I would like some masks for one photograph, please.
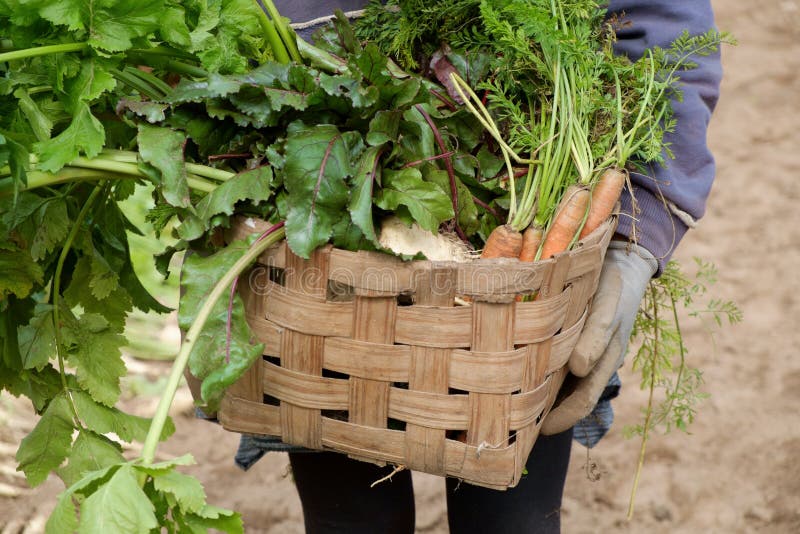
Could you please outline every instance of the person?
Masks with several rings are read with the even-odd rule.
[[[446,479],[449,528],[452,533],[511,532],[555,533],[560,531],[560,509],[573,438],[591,448],[606,434],[614,418],[610,402],[618,394],[620,383],[616,370],[621,367],[636,314],[650,278],[660,274],[678,242],[703,214],[716,167],[706,142],[706,130],[718,97],[722,66],[718,53],[697,59],[697,68],[681,75],[683,100],[674,104],[676,130],[667,137],[675,158],[650,170],[649,177],[632,173],[632,191],[623,195],[617,234],[608,249],[598,287],[586,324],[569,363],[571,374],[560,399],[544,421],[543,428],[526,465],[528,475],[515,487],[501,492]],[[371,488],[372,483],[386,475],[389,470],[336,453],[298,450],[269,438],[244,435],[236,457],[237,464],[246,470],[270,449],[288,451],[308,533],[413,533],[415,516],[412,481],[409,471],[397,472],[390,481]],[[686,29],[692,34],[704,33],[715,26],[710,1],[678,2],[671,0],[611,0],[608,14],[622,14],[629,23],[619,29],[615,51],[636,60],[648,46],[666,47]],[[315,29],[327,22],[336,8],[353,17],[367,2],[363,0],[277,0],[277,10],[294,22],[299,37],[308,39]],[[635,196],[637,209],[631,203]]]

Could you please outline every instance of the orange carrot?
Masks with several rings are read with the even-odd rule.
[[[580,235],[581,240],[601,225],[611,214],[619,198],[627,177],[627,172],[623,169],[613,167],[605,170],[592,190],[591,199],[591,204],[587,218]]]
[[[496,227],[491,233],[488,238],[481,254],[481,258],[497,258],[501,257],[514,258],[518,257],[522,248],[522,234],[518,231],[514,230],[509,224]]]
[[[521,261],[530,262],[534,261],[537,252],[541,243],[543,235],[543,229],[535,224],[531,224],[523,233],[522,244],[522,249],[520,253],[519,258]]]
[[[586,213],[590,197],[589,190],[573,185],[568,188],[563,197],[553,221],[547,232],[542,248],[541,259],[547,259],[558,253],[565,251],[577,233]]]

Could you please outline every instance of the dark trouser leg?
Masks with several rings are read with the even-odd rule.
[[[353,460],[342,454],[327,452],[313,453],[289,453],[292,470],[302,505],[307,534],[339,533],[354,534],[366,533],[409,534],[414,532],[415,516],[413,492],[410,471],[402,471],[396,474],[390,479],[370,488],[373,482],[392,472],[392,467],[381,468],[369,463]]]
[[[505,491],[498,491],[462,483],[455,479],[447,479],[448,518],[451,534],[514,533],[556,534],[560,532],[560,509],[572,442],[572,430],[552,436],[539,436],[526,465],[527,473],[516,487]]]

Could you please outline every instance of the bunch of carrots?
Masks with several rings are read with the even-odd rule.
[[[629,165],[632,159],[637,165],[659,163],[670,155],[662,136],[673,127],[671,101],[678,92],[678,72],[693,67],[691,56],[711,52],[719,43],[720,35],[682,36],[670,50],[652,49],[636,62],[613,54],[614,30],[598,3],[592,0],[570,4],[549,0],[500,2],[489,0],[480,3],[481,19],[495,47],[494,54],[507,64],[494,72],[508,72],[507,79],[486,81],[473,88],[455,72],[450,74],[451,86],[499,147],[508,173],[509,208],[505,224],[498,225],[487,237],[480,258],[516,258],[528,262],[546,259],[570,249],[579,240],[591,233],[610,217],[629,178]],[[527,174],[519,184],[511,163],[527,166]],[[523,95],[517,86],[537,89]],[[482,99],[475,91],[484,91]]]
[[[586,39],[587,22],[565,12],[562,4],[551,0],[550,5],[556,39],[532,44],[544,67],[545,87],[537,102],[528,103],[532,131],[538,131],[543,138],[539,147],[529,147],[531,158],[523,159],[503,140],[490,112],[463,79],[453,74],[453,81],[461,97],[498,143],[509,168],[511,159],[528,165],[528,172],[519,197],[513,174],[509,172],[511,203],[507,222],[496,227],[488,237],[482,252],[481,258],[516,258],[528,262],[549,258],[569,249],[572,244],[591,233],[610,217],[619,199],[628,176],[624,154],[630,154],[631,141],[652,135],[643,122],[624,132],[626,111],[622,109],[622,94],[617,95],[618,110],[615,117],[617,134],[616,144],[599,163],[595,161],[596,145],[611,144],[606,137],[590,138],[590,126],[597,130],[597,116],[607,111],[597,107],[598,95],[609,88],[601,83],[606,73],[618,64],[610,55],[610,48],[602,49],[603,43]],[[501,7],[494,8],[494,18],[507,16],[511,6],[504,11]],[[641,114],[653,115],[653,110],[640,109]],[[607,121],[606,130],[610,129],[612,121]]]

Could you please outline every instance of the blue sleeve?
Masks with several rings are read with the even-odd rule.
[[[718,99],[722,72],[720,54],[696,58],[697,68],[681,73],[682,102],[673,102],[674,116],[676,123],[675,131],[665,137],[675,158],[649,169],[648,176],[632,174],[633,192],[639,211],[634,213],[630,192],[623,193],[622,210],[618,232],[634,239],[659,259],[659,273],[690,225],[704,214],[706,202],[715,174],[715,163],[707,144],[706,136],[709,120]],[[713,11],[709,0],[653,0],[645,2],[634,0],[611,0],[608,13],[616,13],[629,23],[619,30],[615,51],[634,60],[639,58],[647,48],[655,46],[666,48],[686,29],[691,35],[702,34],[715,27]]]

